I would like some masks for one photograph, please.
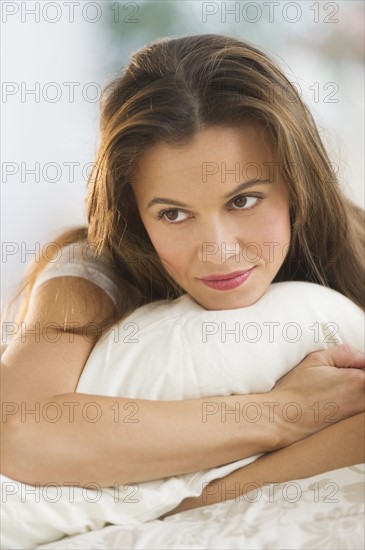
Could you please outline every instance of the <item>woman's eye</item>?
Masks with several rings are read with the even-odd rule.
[[[243,196],[235,198],[232,202],[233,204],[239,208],[236,209],[239,209],[244,210],[249,209],[255,205],[259,199],[258,197],[250,196]]]
[[[185,220],[180,218],[179,217],[179,213],[187,215],[186,213],[180,210],[176,209],[170,209],[168,210],[164,210],[159,212],[158,215],[158,219],[160,219],[164,217],[167,222],[174,223],[179,223]]]
[[[178,224],[185,221],[189,216],[189,214],[179,209],[165,209],[158,212],[157,217],[159,220],[163,218],[166,223],[173,224]],[[234,206],[231,210],[248,210],[256,206],[257,202],[261,199],[259,197],[244,195],[235,198],[231,202]]]

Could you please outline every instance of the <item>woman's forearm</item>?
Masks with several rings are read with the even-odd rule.
[[[339,468],[365,462],[365,446],[364,442],[365,428],[365,412],[346,419],[289,446],[273,452],[268,453],[246,466],[235,471],[223,478],[214,480],[203,488],[200,496],[186,499],[176,508],[163,517],[187,510],[228,500],[238,498],[250,490],[272,483],[279,483],[308,477]]]
[[[271,392],[260,394],[221,396],[177,401],[163,401],[131,399],[74,393],[65,393],[54,395],[48,399],[41,398],[36,402],[15,400],[2,403],[2,473],[11,478],[31,484],[64,483],[84,486],[93,481],[101,486],[151,480],[215,467],[253,455],[286,447],[327,427],[329,423],[336,422],[364,411],[364,356],[343,346],[335,346],[323,352],[308,355],[299,365],[279,381]],[[333,368],[348,364],[357,368]]]
[[[85,485],[93,481],[102,486],[109,486],[115,483],[138,482],[176,475],[218,466],[261,452],[270,451],[280,446],[275,425],[269,420],[270,408],[262,403],[268,401],[268,395],[226,396],[176,401],[159,401],[119,398],[75,393],[54,396],[47,400],[35,403],[23,403],[3,404],[3,442],[2,473],[11,478],[31,484],[64,483]],[[256,422],[245,422],[242,418],[242,410],[253,402],[261,408],[261,418]]]

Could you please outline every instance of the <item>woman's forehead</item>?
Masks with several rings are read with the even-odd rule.
[[[194,135],[193,139],[189,143],[179,146],[173,146],[163,142],[159,142],[151,146],[141,154],[135,165],[133,182],[137,184],[149,181],[158,178],[168,178],[172,173],[178,176],[180,172],[185,176],[190,172],[203,174],[208,172],[217,173],[216,168],[229,172],[229,167],[236,171],[240,168],[251,165],[253,169],[255,164],[263,166],[273,160],[273,145],[271,137],[267,129],[260,123],[251,122],[241,126],[213,126],[200,131]]]

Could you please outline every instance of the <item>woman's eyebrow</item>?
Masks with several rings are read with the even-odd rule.
[[[235,194],[240,192],[241,191],[245,190],[245,189],[254,185],[264,184],[268,183],[272,183],[274,181],[271,179],[260,179],[254,178],[256,179],[252,179],[240,184],[234,189],[230,192],[228,194],[224,195],[224,198],[228,198]]]
[[[247,181],[240,184],[234,189],[224,196],[224,198],[228,198],[235,194],[240,192],[251,186],[262,184],[271,183],[274,181],[271,179],[267,179],[263,180],[257,179],[253,179]],[[167,198],[155,197],[147,204],[147,209],[156,204],[176,205],[180,207],[191,208],[191,206],[176,200]]]

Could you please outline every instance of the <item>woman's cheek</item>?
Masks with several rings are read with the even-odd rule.
[[[173,280],[179,284],[184,288],[184,282],[186,271],[187,266],[181,264],[181,258],[176,257],[172,256],[168,256],[164,255],[160,255],[161,262],[167,272]]]
[[[154,241],[151,239],[162,263],[170,275],[177,275],[182,268],[184,261],[184,247],[186,250],[186,245],[177,243],[170,237],[166,239],[158,239]]]
[[[271,263],[282,262],[285,258],[290,240],[290,218],[287,209],[283,207],[279,210],[268,212],[260,225],[257,229],[257,233],[256,244],[261,248],[263,259]]]

